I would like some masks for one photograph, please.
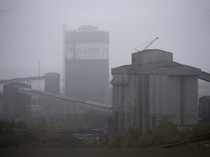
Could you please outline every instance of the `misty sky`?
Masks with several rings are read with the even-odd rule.
[[[130,63],[130,54],[137,48],[141,49],[150,41],[157,36],[160,38],[151,48],[158,48],[170,51],[174,53],[174,57],[176,61],[200,67],[210,72],[210,0],[0,0],[0,79],[14,77],[38,75],[38,59],[41,63],[41,72],[44,73],[50,71],[62,72],[63,50],[63,24],[67,25],[69,29],[74,29],[81,25],[93,25],[110,32],[110,61],[111,67]]]

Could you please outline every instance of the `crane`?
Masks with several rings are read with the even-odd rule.
[[[155,38],[144,47],[143,50],[148,49],[153,43],[159,39],[159,37],[157,37]],[[135,47],[135,51],[140,52],[138,51],[142,51],[140,49],[136,48]]]
[[[143,50],[147,49],[155,42],[160,38],[158,37],[157,37],[153,39],[149,44],[145,46]]]

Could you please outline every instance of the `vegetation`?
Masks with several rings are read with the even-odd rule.
[[[26,124],[22,122],[6,121],[0,121],[0,147],[17,147],[23,145],[27,145],[48,146],[54,146],[58,147],[62,146],[73,147],[97,147],[120,148],[139,148],[164,145],[184,140],[189,139],[193,137],[205,136],[207,133],[207,138],[210,139],[210,125],[202,123],[193,127],[179,127],[172,123],[166,120],[163,120],[158,127],[151,130],[147,130],[142,135],[141,129],[129,129],[125,134],[118,135],[111,137],[104,135],[94,135],[89,134],[77,135],[82,137],[80,138],[74,136],[74,131],[68,128],[56,129],[51,127],[47,128],[47,126],[28,128]],[[89,117],[90,119],[95,117]]]
[[[0,147],[7,147],[16,146],[16,147],[20,145],[21,144],[26,144],[30,142],[33,139],[32,136],[31,132],[27,129],[27,126],[23,122],[5,121],[0,121]]]
[[[129,129],[127,133],[120,136],[115,136],[111,138],[108,145],[111,147],[116,147],[120,148],[131,147],[135,148],[138,147],[159,146],[178,142],[183,141],[189,140],[193,138],[202,136],[202,138],[207,138],[205,139],[210,140],[210,127],[209,125],[199,124],[193,127],[179,127],[176,125],[166,120],[163,120],[158,127],[147,131],[142,134],[140,129]]]

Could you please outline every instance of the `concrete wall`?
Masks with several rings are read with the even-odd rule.
[[[173,102],[175,102],[176,97],[172,97],[173,94],[172,94],[168,96],[167,95],[169,91],[168,90],[170,83],[168,82],[168,78],[167,76],[157,75],[150,75],[150,81],[149,92],[150,96],[149,98],[150,112],[152,126],[154,126],[158,125],[159,121],[163,116],[163,115],[167,116],[175,114],[172,111],[175,111],[172,109],[173,103],[171,103],[167,101],[170,100]],[[170,111],[171,110],[171,113]]]
[[[197,96],[198,92],[198,88],[197,79],[193,77],[174,77],[162,76],[154,75],[150,77],[150,97],[151,113],[154,117],[155,116],[157,121],[161,119],[162,118],[167,118],[177,124],[181,124],[181,116],[182,116],[184,124],[190,124],[195,123],[197,119],[198,107],[197,108],[198,100]]]
[[[149,129],[159,125],[160,120],[167,119],[174,123],[179,125],[182,124],[186,125],[190,124],[194,124],[197,120],[198,108],[197,104],[198,84],[197,78],[193,77],[181,77],[174,76],[172,77],[164,75],[115,75],[114,78],[118,80],[118,83],[113,85],[113,107],[117,107],[114,112],[115,126],[118,130],[123,131],[127,130],[130,128],[142,128],[142,133]]]
[[[169,116],[170,120],[173,120],[171,121],[177,124],[180,124],[180,110],[181,94],[180,96],[181,86],[180,81],[181,81],[179,77],[168,77],[167,80],[167,87],[165,95],[165,99],[166,103],[164,107],[165,107],[164,110],[163,115],[165,115]]]
[[[48,92],[56,94],[60,93],[60,75],[57,73],[49,73],[45,74],[45,91]]]
[[[3,94],[4,100],[3,111],[6,119],[13,120],[27,120],[31,115],[31,96],[26,94],[19,93],[18,90],[20,88],[30,88],[30,86],[25,84],[19,83],[12,83],[4,85],[4,90]]]
[[[98,101],[99,102],[105,103],[108,101],[109,73],[109,65],[108,60],[75,60],[77,61],[70,60],[70,61],[66,63],[66,94],[69,96],[78,98],[86,100]]]
[[[185,77],[184,80],[184,95],[183,93],[184,99],[184,113],[185,111],[184,118],[184,122],[187,124],[193,124],[197,122],[198,118],[198,82],[197,78],[193,77]]]
[[[209,96],[210,94],[210,83],[206,81],[201,80],[200,79],[198,83],[199,85],[199,90],[198,88],[199,92],[199,97],[205,96]]]

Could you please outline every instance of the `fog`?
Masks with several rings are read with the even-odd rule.
[[[41,63],[41,74],[50,71],[62,72],[63,62],[63,27],[70,29],[74,29],[81,25],[92,25],[97,26],[102,30],[110,31],[110,66],[113,67],[130,63],[130,55],[136,48],[141,49],[157,36],[161,38],[150,47],[157,48],[170,51],[174,53],[175,60],[184,63],[199,67],[205,70],[210,70],[210,65],[209,61],[210,55],[210,49],[209,45],[210,35],[210,2],[207,0],[196,1],[196,0],[138,0],[80,0],[0,0],[0,79],[21,76],[29,76],[38,74],[38,59]]]
[[[81,155],[100,156],[106,154],[110,156],[134,156],[130,154],[145,156],[172,156],[205,156],[210,153],[210,56],[210,0],[205,0],[0,0],[0,154],[17,155],[23,156],[27,154],[48,156],[77,154]]]

